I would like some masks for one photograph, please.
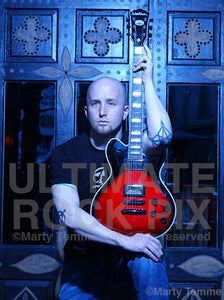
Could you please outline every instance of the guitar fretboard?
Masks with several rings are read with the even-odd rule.
[[[128,158],[128,163],[132,165],[131,169],[136,169],[142,164],[143,160],[143,147],[142,143],[143,133],[143,97],[142,76],[141,72],[134,73],[133,74],[131,70],[132,75],[131,86],[130,104],[129,105],[130,109],[129,118],[129,135]],[[143,46],[135,46],[134,49],[133,60],[135,64],[142,56],[143,52]]]

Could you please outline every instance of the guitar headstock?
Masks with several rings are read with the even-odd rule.
[[[143,46],[143,45],[145,41],[148,37],[148,30],[152,28],[149,28],[149,18],[149,12],[142,9],[136,9],[138,10],[131,11],[130,14],[130,19],[131,37],[133,41],[135,47],[136,46]]]

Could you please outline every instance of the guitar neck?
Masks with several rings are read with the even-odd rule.
[[[128,158],[128,162],[132,165],[134,169],[137,162],[137,166],[143,162],[143,145],[142,141],[143,135],[143,118],[144,114],[143,105],[143,93],[142,76],[141,72],[133,73],[131,69],[132,78],[131,79],[131,86],[130,101],[129,105],[130,109],[129,118],[129,135]],[[143,50],[143,46],[134,46],[133,61],[134,63],[138,61],[142,56]]]

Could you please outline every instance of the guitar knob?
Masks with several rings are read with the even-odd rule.
[[[158,199],[154,197],[151,201],[153,206],[157,206],[158,204]]]
[[[170,207],[169,206],[168,204],[164,204],[163,207],[163,211],[165,212],[169,212]]]
[[[162,216],[160,219],[161,223],[163,224],[167,223],[167,219],[166,216]]]
[[[157,211],[153,210],[150,212],[150,216],[153,218],[157,217],[156,216],[156,212]]]

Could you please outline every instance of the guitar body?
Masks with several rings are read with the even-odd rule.
[[[165,185],[161,178],[162,174],[163,165],[158,162],[158,158],[149,158],[145,156],[142,165],[127,163],[128,146],[125,145],[117,139],[111,139],[108,143],[106,149],[106,158],[110,169],[109,176],[105,182],[95,195],[92,201],[90,213],[95,216],[102,224],[114,230],[127,235],[132,235],[136,233],[149,233],[158,237],[166,233],[173,224],[175,218],[176,212],[175,202],[171,194]]]

